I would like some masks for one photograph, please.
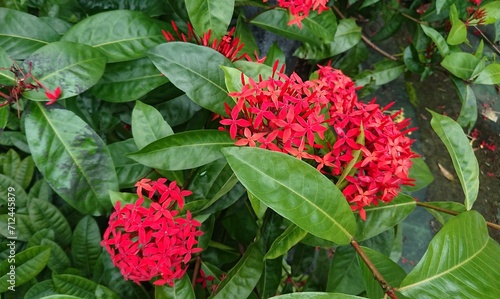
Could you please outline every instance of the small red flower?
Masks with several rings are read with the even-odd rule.
[[[296,25],[300,28],[302,28],[302,20],[308,17],[310,11],[318,11],[319,15],[321,12],[329,9],[326,5],[329,0],[278,0],[278,5],[282,8],[288,9],[293,18],[288,22],[288,25],[298,24]],[[263,2],[267,2],[269,0],[263,0]]]
[[[61,91],[60,87],[57,87],[52,93],[50,90],[46,90],[45,93],[46,96],[49,100],[50,101],[46,103],[46,105],[50,105],[56,102],[59,97],[60,97]]]

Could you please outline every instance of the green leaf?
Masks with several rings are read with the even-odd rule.
[[[494,240],[489,237],[485,220],[477,211],[467,211],[452,219],[441,229],[431,241],[426,252],[420,261],[403,281],[399,290],[403,295],[414,298],[497,298],[500,293],[500,286],[498,282],[500,263],[498,257],[500,253],[500,246]]]
[[[160,139],[175,134],[171,128],[160,113],[153,107],[136,100],[136,104],[132,112],[132,124],[131,122],[133,138],[139,150],[153,142]]]
[[[184,123],[191,119],[196,113],[202,109],[202,108],[191,100],[189,98],[187,95],[184,94],[180,96],[156,106],[156,107],[164,117],[168,124],[173,127]]]
[[[415,199],[405,194],[400,194],[388,204],[381,203],[377,206],[372,206],[365,208],[367,216],[367,220],[365,221],[358,217],[357,222],[358,229],[355,238],[358,241],[366,240],[383,232],[393,227],[404,220],[413,210],[416,205]]]
[[[15,78],[14,73],[10,72],[10,67],[14,64],[14,60],[12,60],[11,56],[10,58],[7,52],[0,46],[0,84],[5,85],[13,85],[15,82]],[[8,107],[3,108],[8,111]]]
[[[40,230],[39,230],[34,233],[26,245],[26,248],[28,248],[41,245],[42,244],[42,240],[45,239],[53,241],[55,240],[55,234],[53,230],[51,229],[45,228]]]
[[[209,297],[209,298],[218,299],[237,297],[245,298],[248,297],[258,282],[262,273],[263,267],[263,255],[258,243],[254,243],[248,247],[244,255],[232,269],[228,272],[226,277],[218,287],[216,294]]]
[[[119,200],[120,202],[122,207],[127,204],[131,204],[135,203],[138,199],[138,195],[135,193],[129,193],[121,192],[109,191],[110,197],[111,202],[113,206],[114,207]],[[144,206],[148,206],[150,202],[150,200],[146,198],[145,197],[145,201]]]
[[[446,9],[451,5],[457,1],[455,0],[436,0],[436,8],[437,14],[440,14],[441,10]]]
[[[480,60],[473,55],[469,53],[461,52],[456,52],[450,54],[445,57],[441,63],[442,66],[449,71],[454,75],[464,80],[469,80],[473,73],[475,68]]]
[[[96,264],[102,250],[100,243],[101,239],[101,235],[96,221],[90,216],[86,216],[80,220],[74,230],[71,245],[71,255],[73,260],[73,264],[76,268],[80,269],[88,276],[92,275]]]
[[[314,235],[339,244],[348,244],[351,240],[356,229],[355,221],[349,205],[340,191],[332,182],[310,165],[291,156],[258,148],[232,147],[223,150],[224,155],[238,178],[248,191],[253,194],[268,206],[303,229]]]
[[[46,246],[37,246],[25,250],[15,255],[15,264],[10,259],[6,259],[0,263],[0,273],[6,273],[0,277],[0,293],[8,292],[8,286],[14,285],[16,288],[36,277],[45,267],[49,260],[50,256],[50,248]],[[12,275],[11,271],[13,271],[15,279],[14,283],[12,285],[9,281]],[[15,266],[14,270],[10,266]]]
[[[9,106],[3,106],[5,107],[0,107],[0,130],[4,131],[3,130],[6,126],[8,122],[9,110],[10,110]]]
[[[474,81],[475,84],[488,84],[486,85],[500,84],[500,64],[498,63],[492,63],[487,66],[480,72],[478,76]]]
[[[0,20],[2,20],[2,26],[0,26],[0,48],[2,48],[14,59],[24,59],[33,52],[45,45],[58,40],[59,36],[58,33],[47,24],[35,16],[27,13],[5,8],[0,8]]]
[[[443,57],[447,56],[450,52],[449,47],[445,40],[438,31],[431,27],[422,24],[420,25],[426,35],[432,39],[432,40],[436,45],[442,57]]]
[[[370,81],[374,80],[376,85],[382,85],[390,82],[398,78],[404,71],[405,65],[400,63],[400,62],[388,60],[385,60],[375,64],[375,70],[366,73],[361,75],[356,78],[356,86],[362,86],[367,85]]]
[[[146,56],[146,52],[151,48],[166,41],[162,34],[162,29],[169,30],[171,26],[151,18],[139,11],[115,10],[97,14],[87,18],[73,26],[62,38],[63,41],[71,41],[89,45],[99,50],[108,58],[108,62],[116,62],[132,60]]]
[[[250,77],[256,81],[259,81],[259,77],[260,78],[266,79],[273,76],[273,72],[271,67],[265,64],[254,62],[242,60],[240,60],[233,63],[240,70],[247,76]]]
[[[280,61],[277,69],[280,69],[286,62],[286,57],[285,55],[279,46],[274,42],[269,49],[266,56],[264,63],[265,64],[271,67],[273,66],[276,61]]]
[[[225,87],[224,73],[219,66],[235,67],[225,56],[210,48],[183,42],[168,42],[160,45],[150,50],[148,55],[158,69],[178,88],[185,92],[193,102],[203,107],[224,116],[225,113],[224,102],[234,106],[232,99],[227,95],[227,91]]]
[[[406,276],[406,272],[396,263],[390,259],[385,255],[370,248],[361,246],[362,249],[378,271],[381,273],[387,283],[392,287],[398,287]],[[379,282],[375,280],[373,274],[358,255],[358,259],[363,274],[363,278],[367,294],[369,298],[384,298],[384,293]],[[400,294],[396,294],[399,298],[403,298]]]
[[[479,165],[468,139],[459,124],[458,124],[449,117],[441,115],[429,110],[432,115],[431,125],[433,129],[438,135],[446,147],[451,157],[454,167],[463,189],[465,196],[465,205],[468,211],[471,209],[473,204],[477,197],[479,188]]]
[[[423,65],[420,61],[418,53],[413,44],[410,44],[410,45],[406,47],[404,51],[404,55],[403,59],[406,66],[411,72],[418,73],[423,73],[424,69],[425,69]]]
[[[447,41],[448,44],[453,45],[458,45],[466,41],[467,39],[467,28],[465,24],[461,20],[457,19],[456,20],[452,22],[452,27],[446,41]]]
[[[304,59],[313,59],[318,60],[328,58],[337,55],[346,51],[358,44],[361,39],[361,28],[356,23],[354,19],[341,19],[339,22],[334,38],[333,42],[326,44],[319,45],[314,45],[314,43],[307,43],[303,45],[295,51],[294,55]]]
[[[92,281],[82,277],[74,275],[68,274],[63,274],[59,275],[53,275],[52,278],[54,286],[58,293],[63,294],[75,296],[92,299],[102,298],[119,299],[120,297],[115,293],[106,287],[98,284]]]
[[[484,19],[485,25],[492,24],[499,20],[500,20],[500,3],[497,1],[492,1],[480,7],[486,12],[486,16]]]
[[[364,291],[364,288],[361,273],[361,269],[357,258],[357,254],[353,247],[349,246],[340,246],[335,249],[335,254],[329,270],[327,281],[326,290],[328,292],[334,292],[354,294],[358,294]]]
[[[200,36],[211,30],[213,38],[219,39],[223,37],[226,33],[232,17],[235,4],[235,0],[186,0],[185,3],[189,18],[196,33]]]
[[[135,152],[138,150],[133,138],[131,138],[126,140],[113,143],[108,145],[108,149],[111,155],[115,168],[120,188],[127,187],[132,187],[138,180],[146,175],[151,169],[131,159],[126,156],[128,153]]]
[[[457,92],[462,103],[460,114],[457,121],[463,128],[468,128],[468,131],[471,131],[475,124],[476,123],[478,114],[476,97],[473,90],[470,86],[471,85],[465,84],[462,80],[452,77],[451,78],[457,90]]]
[[[405,19],[403,15],[401,13],[397,12],[389,19],[389,20],[385,22],[383,27],[371,38],[374,42],[377,42],[385,40],[397,33],[401,27],[402,24]]]
[[[429,185],[434,179],[434,178],[426,163],[421,157],[411,158],[412,164],[409,173],[409,177],[415,180],[415,186],[404,185],[400,187],[403,192],[414,192],[422,189]]]
[[[26,293],[24,297],[26,299],[37,299],[42,298],[46,299],[51,297],[49,296],[69,296],[67,295],[57,295],[57,293],[55,290],[51,279],[49,279],[39,282],[38,282],[31,287]],[[61,298],[64,299],[72,299],[71,297],[69,298]],[[77,296],[75,299],[79,299]]]
[[[137,152],[126,155],[140,163],[150,167],[168,170],[177,170],[190,169],[198,167],[216,160],[222,157],[220,149],[235,144],[227,132],[212,130],[201,130],[197,131],[188,131],[172,135],[161,139],[154,142]]]
[[[302,20],[303,26],[311,30],[319,40],[319,42],[324,43],[330,43],[334,41],[334,37],[337,29],[337,20],[332,10],[327,10],[319,14],[315,11],[310,11],[309,16]]]
[[[18,208],[26,206],[27,201],[28,197],[26,193],[23,188],[19,184],[9,177],[8,177],[0,173],[0,194],[8,195],[9,193],[14,195],[17,209]],[[3,195],[0,199],[0,201],[7,205],[7,197]],[[9,192],[9,188],[13,188],[14,190],[13,192]]]
[[[359,297],[357,296],[338,293],[313,292],[297,292],[299,293],[294,293],[277,296],[273,297],[275,299],[361,299],[366,297]]]
[[[268,259],[274,259],[283,255],[287,253],[290,249],[307,235],[307,231],[304,230],[292,223],[273,243],[268,251],[263,258]]]
[[[60,244],[64,246],[68,245],[71,240],[71,229],[68,222],[62,213],[55,206],[50,203],[40,199],[34,198],[30,198],[28,202],[28,206],[29,216],[32,224],[38,229],[48,228],[53,230],[55,233],[56,241]]]
[[[53,193],[52,190],[46,181],[42,178],[42,179],[38,180],[30,189],[28,197],[35,197],[49,202]]]
[[[12,218],[9,219],[9,215],[7,214],[0,215],[0,234],[6,238],[12,237],[16,237],[18,241],[22,241],[27,242],[33,235],[36,231],[35,227],[31,223],[28,215],[25,215],[17,213],[15,216],[16,221],[15,226],[15,236],[10,235],[9,224],[10,223],[12,228]]]
[[[225,84],[228,91],[229,92],[239,92],[243,89],[242,77],[242,75],[245,81],[245,82],[249,82],[247,76],[240,70],[236,68],[221,66],[222,70],[224,71],[225,77]]]
[[[41,239],[41,245],[50,247],[51,251],[51,255],[47,265],[50,270],[55,273],[60,273],[67,269],[70,265],[70,261],[68,257],[60,246],[56,243],[48,239]]]
[[[88,46],[71,42],[54,42],[39,49],[30,55],[23,63],[24,69],[29,69],[28,65],[31,64],[33,68],[32,73],[47,89],[53,90],[57,87],[61,87],[61,94],[59,99],[68,98],[82,93],[98,82],[104,72],[106,59],[99,51]],[[34,100],[48,100],[44,92],[34,90],[22,93],[26,98]]]
[[[188,275],[184,275],[181,279],[175,281],[173,288],[167,285],[161,286],[155,286],[155,299],[196,299],[191,282]]]
[[[67,202],[76,209],[85,214],[99,215],[106,213],[111,207],[108,195],[108,190],[118,190],[118,184],[116,175],[111,157],[104,143],[96,133],[84,122],[70,111],[55,107],[48,109],[39,103],[32,103],[31,110],[26,117],[26,132],[29,144],[35,163],[51,187]]]
[[[222,158],[202,166],[193,174],[192,179],[188,187],[189,190],[193,192],[190,198],[195,199],[213,199],[217,200],[221,196],[231,190],[237,182],[237,180],[232,170],[225,159]]]
[[[137,60],[108,64],[102,77],[99,82],[90,89],[91,93],[102,100],[110,102],[127,102],[137,100],[159,86],[168,82],[168,79],[163,76],[154,65],[149,58],[145,57]]]

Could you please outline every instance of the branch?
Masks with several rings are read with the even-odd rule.
[[[378,281],[382,288],[385,294],[387,294],[390,298],[394,299],[398,299],[398,298],[395,293],[393,287],[390,286],[375,266],[364,252],[359,245],[354,239],[351,239],[351,244],[357,252],[361,258],[368,267],[372,273],[375,279]]]
[[[417,205],[422,207],[431,209],[441,212],[456,216],[457,215],[461,214],[460,213],[455,211],[444,208],[438,207],[428,203],[422,202],[416,202]],[[488,222],[486,222],[487,226],[488,226],[491,228],[498,230],[500,230],[500,225],[494,223]]]
[[[369,40],[365,35],[361,34],[361,37],[363,41],[371,47],[377,52],[389,59],[395,61],[397,61],[397,58],[381,49]],[[332,6],[333,9],[338,16],[343,19],[347,19],[346,18],[340,11],[336,6]]]
[[[199,254],[196,259],[196,260],[193,272],[192,285],[193,289],[195,287],[197,276],[199,272],[201,263],[201,257]]]
[[[490,39],[476,26],[473,27],[480,33],[483,38],[484,39],[489,43],[491,47],[493,47],[498,54],[500,54],[500,51]]]

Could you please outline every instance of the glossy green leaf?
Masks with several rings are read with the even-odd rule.
[[[70,266],[70,261],[68,257],[60,246],[55,242],[48,239],[42,239],[41,245],[47,246],[51,249],[50,251],[51,255],[47,265],[50,270],[55,273],[61,273],[65,270]]]
[[[279,299],[361,299],[366,297],[360,297],[352,295],[344,294],[340,293],[336,293],[314,292],[296,292],[298,293],[294,293],[277,296],[276,296],[272,298]]]
[[[248,53],[252,58],[256,54],[258,55],[259,51],[254,35],[245,17],[241,14],[239,14],[237,19],[236,24],[234,35],[240,39],[240,45],[243,45],[239,53]]]
[[[74,266],[82,271],[89,276],[93,273],[96,264],[102,250],[100,243],[101,239],[101,235],[96,221],[90,216],[86,216],[80,220],[74,230],[71,245],[71,251]]]
[[[428,212],[434,216],[434,218],[444,225],[446,222],[455,217],[455,215],[451,215],[447,213],[439,211],[435,209],[426,206],[428,206],[435,207],[439,209],[440,208],[452,211],[459,213],[465,212],[466,210],[465,206],[462,204],[457,202],[449,201],[437,202],[433,201],[433,202],[424,203],[426,204],[425,208]]]
[[[22,186],[15,181],[11,178],[0,173],[0,190],[1,194],[9,195],[9,197],[15,197],[16,207],[18,208],[26,206],[27,201],[28,197]],[[0,203],[1,202],[5,204],[7,203],[7,197],[3,195],[0,199]],[[10,190],[14,192],[9,192],[9,187],[15,190]]]
[[[160,139],[174,134],[173,130],[163,118],[163,116],[153,107],[138,101],[137,101],[132,112],[132,132],[136,146],[140,149],[153,142]]]
[[[412,212],[416,205],[415,199],[407,195],[401,193],[388,204],[381,203],[377,206],[366,207],[365,209],[367,216],[366,222],[357,216],[357,221],[358,229],[355,238],[358,241],[362,241],[377,235],[401,222]]]
[[[353,247],[349,246],[340,246],[335,249],[335,254],[329,268],[326,287],[326,292],[336,292],[350,294],[358,294],[364,291],[364,287],[361,273],[361,269],[357,258],[357,254]]]
[[[477,197],[479,188],[479,165],[468,139],[459,124],[458,124],[449,117],[441,115],[429,110],[432,115],[431,125],[433,129],[438,135],[446,147],[451,157],[454,167],[463,189],[465,196],[465,205],[468,211],[471,209],[473,204]]]
[[[258,219],[260,220],[264,217],[266,210],[267,212],[268,207],[262,202],[254,195],[252,193],[248,193],[248,197],[253,210]]]
[[[172,135],[161,139],[154,142],[137,152],[126,155],[140,163],[150,167],[168,170],[179,170],[195,168],[216,160],[222,157],[220,149],[224,147],[232,146],[234,143],[227,132],[212,130],[202,130],[198,131],[188,131]]]
[[[35,228],[30,221],[28,215],[24,215],[22,214],[16,213],[15,218],[15,230],[9,230],[9,228],[12,228],[12,222],[13,224],[12,218],[10,218],[8,214],[4,214],[0,215],[0,235],[6,238],[12,237],[16,237],[18,241],[23,241],[27,242],[32,236],[36,232]],[[14,235],[10,234],[11,231],[13,231]],[[10,222],[10,227],[8,226]]]
[[[381,273],[387,283],[392,287],[398,287],[406,276],[406,272],[396,263],[383,254],[367,247],[361,246],[362,249],[378,271]],[[378,281],[374,280],[373,274],[370,270],[358,255],[358,260],[361,267],[364,282],[368,298],[384,298],[384,293]],[[402,294],[396,294],[398,298],[403,299]]]
[[[168,79],[164,77],[154,65],[149,58],[145,57],[136,60],[110,64],[107,65],[103,77],[89,90],[92,94],[101,99],[110,102],[127,102],[137,100],[159,86],[168,82]]]
[[[456,52],[450,54],[445,57],[441,63],[443,67],[459,78],[466,80],[469,80],[471,77],[475,68],[480,61],[473,55],[469,53],[463,52]]]
[[[33,52],[46,45],[59,39],[58,33],[47,24],[35,16],[31,14],[26,13],[15,10],[4,8],[0,8],[0,20],[2,20],[2,26],[0,26],[0,48],[2,48],[14,59],[24,59]]]
[[[436,45],[442,57],[443,57],[447,56],[450,52],[449,47],[444,38],[441,34],[433,28],[422,24],[420,25],[426,35],[432,39],[432,40]]]
[[[307,235],[307,232],[294,224],[291,224],[273,243],[268,251],[263,258],[268,259],[274,259],[283,255],[287,253],[290,249]]]
[[[500,84],[500,64],[498,63],[492,63],[487,66],[480,72],[478,76],[474,81],[474,83],[479,84],[486,84],[490,85],[495,84]]]
[[[265,64],[271,67],[273,66],[276,61],[279,61],[278,69],[280,69],[286,62],[286,57],[285,55],[279,46],[274,42],[269,49],[266,56],[264,63]]]
[[[227,30],[232,17],[235,3],[235,0],[186,0],[185,3],[189,18],[196,32],[200,37],[211,29],[213,37],[219,39],[227,33]]]
[[[0,293],[8,292],[8,288],[12,284],[8,281],[12,275],[11,271],[14,272],[15,281],[13,285],[15,285],[15,289],[34,278],[44,269],[50,258],[50,248],[45,246],[37,246],[25,250],[16,254],[15,259],[15,270],[11,269],[12,262],[7,259],[0,263],[0,273],[4,273],[0,278]]]
[[[55,107],[48,109],[39,103],[34,103],[26,119],[26,132],[29,144],[35,163],[51,187],[67,202],[82,213],[87,214],[99,215],[105,213],[111,208],[108,195],[108,190],[118,190],[118,184],[116,175],[111,157],[104,143],[96,133],[84,122],[70,111]]]
[[[0,46],[0,84],[5,85],[11,85],[15,83],[15,78],[14,74],[10,71],[10,67],[15,63],[12,59],[4,49]],[[7,109],[8,111],[8,107],[4,107]]]
[[[499,20],[500,20],[500,3],[497,1],[492,1],[488,3],[485,3],[487,4],[481,6],[481,10],[483,8],[486,13],[486,17],[484,19],[485,24],[492,24]]]
[[[53,241],[55,240],[55,234],[53,230],[48,228],[44,228],[35,232],[29,240],[26,246],[28,248],[41,245],[42,244],[42,240],[45,239]]]
[[[448,44],[453,45],[458,45],[466,41],[467,39],[467,28],[465,24],[465,23],[458,19],[456,19],[456,20],[452,22],[452,27],[446,41],[447,41]]]
[[[58,295],[54,288],[51,278],[46,280],[42,281],[35,284],[27,291],[24,297],[24,299],[29,299],[50,298],[49,296],[69,296],[67,295]],[[67,299],[73,299],[71,297]],[[77,296],[75,299],[79,299]]]
[[[126,140],[113,143],[108,145],[108,149],[111,155],[115,168],[118,181],[120,188],[127,187],[132,187],[138,180],[146,175],[151,169],[125,156],[129,153],[136,152],[138,149],[133,138],[131,138]]]
[[[42,297],[44,299],[82,299],[81,297],[69,295],[53,294],[51,295],[50,295]]]
[[[415,179],[414,186],[404,185],[400,187],[403,192],[414,192],[422,189],[429,185],[434,179],[432,174],[424,160],[420,157],[410,159],[413,162],[409,172],[409,178]]]
[[[315,35],[319,42],[324,43],[329,43],[334,41],[334,37],[337,29],[337,20],[332,10],[327,10],[319,14],[315,11],[310,11],[309,16],[302,20],[303,27],[310,29]],[[315,42],[318,43],[318,41]]]
[[[120,299],[118,295],[106,287],[102,285],[96,283],[83,277],[69,274],[62,274],[58,275],[53,275],[52,278],[53,283],[58,293],[63,294],[69,295],[76,296],[83,298],[95,299],[99,298]]]
[[[337,55],[346,51],[358,44],[361,39],[361,28],[356,23],[354,19],[341,19],[339,22],[334,38],[333,42],[317,46],[312,43],[308,44],[304,44],[299,48],[298,48],[294,54],[296,56],[303,59],[314,59],[319,60]]]
[[[173,288],[167,285],[161,286],[155,286],[155,299],[196,299],[191,282],[188,275],[184,275],[181,279],[176,280]]]
[[[168,124],[173,127],[185,123],[193,117],[196,113],[202,109],[201,107],[191,100],[187,95],[184,94],[180,96],[156,106],[156,107],[164,117]]]
[[[136,202],[138,198],[137,194],[135,193],[129,193],[121,192],[109,191],[111,203],[112,203],[113,207],[116,205],[117,201],[120,201],[121,205],[123,206],[127,204],[132,204]],[[147,206],[150,200],[146,198],[145,197],[145,201],[144,206]]]
[[[87,18],[73,26],[62,38],[62,40],[75,42],[89,45],[99,50],[108,58],[108,62],[116,62],[132,60],[146,56],[146,52],[151,48],[166,41],[162,33],[162,29],[169,31],[171,26],[157,20],[150,18],[141,12],[136,11],[116,10],[97,14]]]
[[[355,220],[348,204],[341,192],[334,184],[309,164],[287,155],[258,148],[232,147],[222,150],[225,156],[236,175],[245,188],[268,206],[303,229],[316,236],[341,244],[348,244],[356,230]]]
[[[225,115],[224,102],[234,106],[233,100],[227,95],[227,91],[225,87],[224,72],[219,66],[235,67],[225,56],[210,48],[189,43],[179,42],[171,42],[162,44],[150,50],[148,55],[158,69],[178,88],[185,92],[189,98],[199,105],[205,108],[222,115]]]
[[[64,216],[59,209],[50,203],[40,199],[34,198],[30,198],[28,202],[28,206],[29,216],[32,223],[37,229],[47,228],[51,229],[55,232],[56,240],[58,243],[64,246],[69,244],[71,240],[71,229],[68,222]]]
[[[41,16],[40,19],[46,23],[55,30],[58,34],[62,36],[63,35],[72,27],[71,23],[62,19],[58,18],[54,16]]]
[[[372,40],[376,42],[382,41],[388,39],[399,31],[403,22],[405,18],[401,13],[397,12],[390,17],[390,19],[386,21],[382,27],[371,39]]]
[[[242,77],[242,75],[245,82],[249,82],[247,76],[240,70],[236,68],[221,66],[222,70],[224,71],[225,77],[225,84],[228,91],[229,92],[239,92],[243,89]]]
[[[500,255],[500,245],[489,237],[486,224],[484,219],[477,211],[467,211],[448,221],[431,241],[426,252],[420,261],[403,281],[399,290],[403,295],[414,298],[496,298],[500,291],[500,284],[498,284],[500,261],[497,257]]]
[[[396,79],[404,72],[405,66],[399,62],[390,60],[386,60],[380,62],[375,65],[375,70],[362,74],[356,78],[356,86],[362,86],[367,85],[370,81],[374,80],[376,85],[382,85],[390,82]]]
[[[451,79],[454,84],[462,104],[459,117],[458,117],[457,121],[463,128],[467,128],[470,132],[476,123],[478,114],[476,97],[472,88],[462,80],[452,77]]]
[[[190,183],[187,189],[193,192],[190,198],[197,199],[214,199],[218,195],[215,201],[222,195],[232,189],[236,183],[237,180],[232,170],[225,159],[222,158],[200,167],[193,175]]]
[[[54,42],[39,49],[27,57],[23,64],[24,68],[27,69],[29,64],[33,66],[32,74],[49,89],[53,90],[57,87],[61,87],[61,94],[59,99],[68,98],[79,94],[90,88],[100,80],[105,68],[106,58],[97,50],[86,45],[69,42]],[[42,91],[29,91],[23,93],[23,96],[33,100],[47,100],[46,94]]]
[[[436,8],[437,14],[440,14],[441,10],[449,8],[456,0],[436,0]]]
[[[262,273],[263,267],[263,255],[258,243],[254,243],[248,247],[245,253],[234,267],[228,272],[226,277],[217,288],[217,293],[208,298],[221,299],[235,297],[240,297],[244,298],[248,297],[258,282]]]
[[[265,64],[254,62],[242,60],[240,60],[233,63],[240,70],[247,76],[250,77],[256,81],[258,81],[262,77],[264,80],[268,78],[273,76],[273,72],[271,67]]]
[[[30,189],[28,196],[31,197],[35,197],[49,202],[53,193],[52,190],[48,184],[44,179],[41,179],[35,182],[35,183]]]

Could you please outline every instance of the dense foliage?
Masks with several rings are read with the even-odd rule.
[[[99,1],[71,0],[0,0],[0,194],[0,292],[4,298],[311,298],[492,298],[500,297],[500,245],[489,236],[487,227],[500,228],[472,209],[479,191],[479,166],[466,134],[474,128],[478,113],[474,85],[497,87],[500,82],[500,63],[496,62],[500,37],[500,1],[435,0],[431,1],[327,0],[264,1],[256,0],[121,0]],[[423,158],[411,148],[415,129],[401,111],[388,110],[394,103],[382,106],[376,100],[361,101],[383,85],[412,72],[425,80],[434,72],[444,72],[455,86],[462,109],[456,120],[429,110],[431,126],[447,148],[464,192],[464,203],[420,203],[411,195],[434,180]],[[399,264],[403,242],[401,222],[420,204],[444,224],[428,245],[425,254],[408,274]],[[261,54],[255,36],[268,31],[301,43],[290,58],[275,44]],[[390,54],[375,45],[395,36],[405,36],[400,54]],[[371,19],[384,24],[368,38],[362,25]],[[298,58],[311,69],[284,70]],[[374,55],[378,61],[367,65]]]

